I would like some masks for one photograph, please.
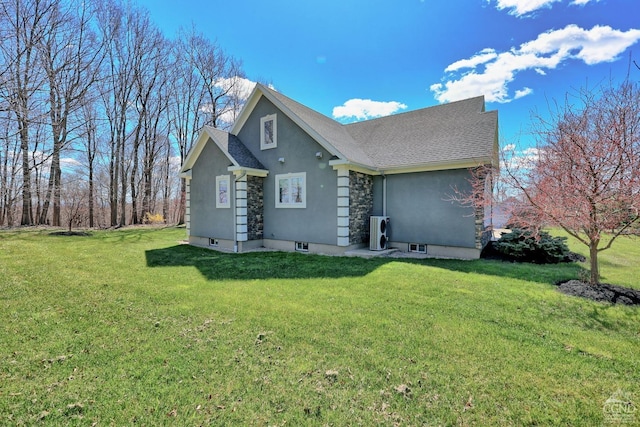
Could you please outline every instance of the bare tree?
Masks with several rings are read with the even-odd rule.
[[[640,221],[640,90],[635,82],[626,81],[618,87],[610,86],[599,92],[584,89],[579,92],[577,99],[569,98],[551,114],[550,120],[538,115],[536,134],[538,139],[537,156],[531,158],[529,163],[518,168],[505,167],[510,183],[522,193],[521,203],[517,205],[511,220],[518,226],[536,229],[544,225],[559,227],[588,247],[590,256],[590,284],[597,284],[600,279],[598,260],[599,252],[609,249],[619,236],[640,231],[635,225]]]
[[[174,50],[178,65],[173,94],[171,128],[178,147],[178,154],[183,163],[202,126],[207,125],[216,127],[226,124],[221,118],[228,114],[229,110],[240,106],[237,101],[237,78],[244,76],[240,62],[225,53],[218,44],[208,39],[194,28],[180,31]],[[179,224],[184,222],[185,199],[185,181],[181,179]]]
[[[50,165],[49,181],[43,207],[39,219],[39,223],[46,223],[49,205],[53,198],[52,226],[60,226],[60,207],[61,175],[60,156],[68,141],[70,132],[74,132],[79,124],[72,125],[70,122],[73,117],[82,107],[87,92],[98,77],[98,71],[102,58],[101,46],[91,28],[93,13],[89,8],[90,3],[78,0],[68,0],[64,2],[57,2],[51,9],[51,16],[47,29],[38,46],[42,64],[47,76],[49,92],[49,112],[52,140],[52,149]]]
[[[30,125],[42,117],[34,117],[34,112],[41,110],[35,107],[35,103],[39,101],[36,96],[38,92],[43,86],[41,71],[38,62],[37,46],[43,39],[54,4],[54,0],[8,0],[0,4],[0,20],[8,31],[7,36],[0,47],[4,61],[6,65],[8,101],[11,110],[15,117],[20,140],[20,145],[22,156],[22,225],[34,225],[34,220],[32,206],[30,156]]]

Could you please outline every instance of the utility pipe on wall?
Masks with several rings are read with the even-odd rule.
[[[383,180],[383,186],[382,190],[383,194],[382,201],[383,206],[382,209],[382,214],[383,216],[387,216],[387,178],[385,174],[384,173],[382,174]]]

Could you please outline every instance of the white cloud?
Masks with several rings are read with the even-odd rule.
[[[488,102],[505,103],[533,92],[528,88],[517,91],[512,95],[509,90],[509,86],[514,80],[518,73],[527,70],[533,70],[541,75],[570,59],[578,59],[589,65],[616,60],[621,53],[640,40],[640,29],[632,29],[625,31],[615,30],[608,26],[594,26],[590,31],[571,24],[562,29],[549,31],[541,34],[534,40],[522,44],[518,47],[505,52],[497,53],[490,49],[484,49],[468,59],[459,60],[445,68],[446,74],[444,83],[431,84],[430,88],[439,102],[449,102],[483,94]],[[462,68],[467,68],[464,73],[454,73]]]
[[[554,3],[562,0],[496,0],[496,6],[498,10],[509,9],[509,14],[517,16],[521,16],[543,8],[550,8],[553,2]]]
[[[234,77],[219,79],[214,82],[214,86],[223,90],[229,90],[242,101],[246,101],[248,99],[256,84],[256,82],[250,80],[242,77],[234,76]]]
[[[395,101],[385,102],[375,101],[368,99],[350,99],[340,106],[334,107],[332,114],[334,118],[351,118],[353,117],[358,120],[362,120],[391,115],[400,110],[406,109],[407,105]]]
[[[533,89],[529,88],[530,87],[526,87],[520,90],[516,90],[515,94],[514,95],[514,99],[518,99],[533,93]]]
[[[496,8],[499,10],[507,9],[509,14],[514,15],[519,17],[527,15],[544,8],[551,8],[553,4],[564,0],[496,0]],[[598,0],[574,0],[568,3],[571,5],[583,6],[593,1],[600,1]]]
[[[449,72],[456,71],[463,68],[474,68],[480,65],[490,61],[498,57],[494,49],[486,48],[481,51],[477,54],[468,59],[459,60],[448,66],[444,71]]]

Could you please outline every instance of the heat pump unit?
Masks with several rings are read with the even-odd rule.
[[[378,251],[387,249],[388,242],[389,222],[389,217],[383,216],[370,216],[370,250],[378,250]]]

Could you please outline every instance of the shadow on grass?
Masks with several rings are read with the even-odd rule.
[[[283,252],[254,252],[238,254],[227,253],[186,245],[177,245],[171,247],[146,251],[146,259],[148,267],[161,267],[192,266],[198,269],[203,276],[209,280],[245,280],[281,278],[285,279],[298,278],[335,278],[364,276],[390,260],[386,259],[367,260],[358,258],[328,256]]]
[[[396,262],[440,268],[463,273],[508,277],[515,279],[551,284],[577,277],[582,267],[575,263],[550,265],[523,264],[488,260],[475,260],[471,261],[459,260],[394,258],[383,257],[367,259],[356,257],[327,256],[289,252],[256,252],[237,254],[219,252],[187,245],[178,245],[170,247],[146,251],[146,262],[149,267],[167,267],[190,266],[197,268],[207,280],[242,280],[269,279],[362,277],[372,272],[384,264]],[[423,280],[429,280],[428,272]]]

